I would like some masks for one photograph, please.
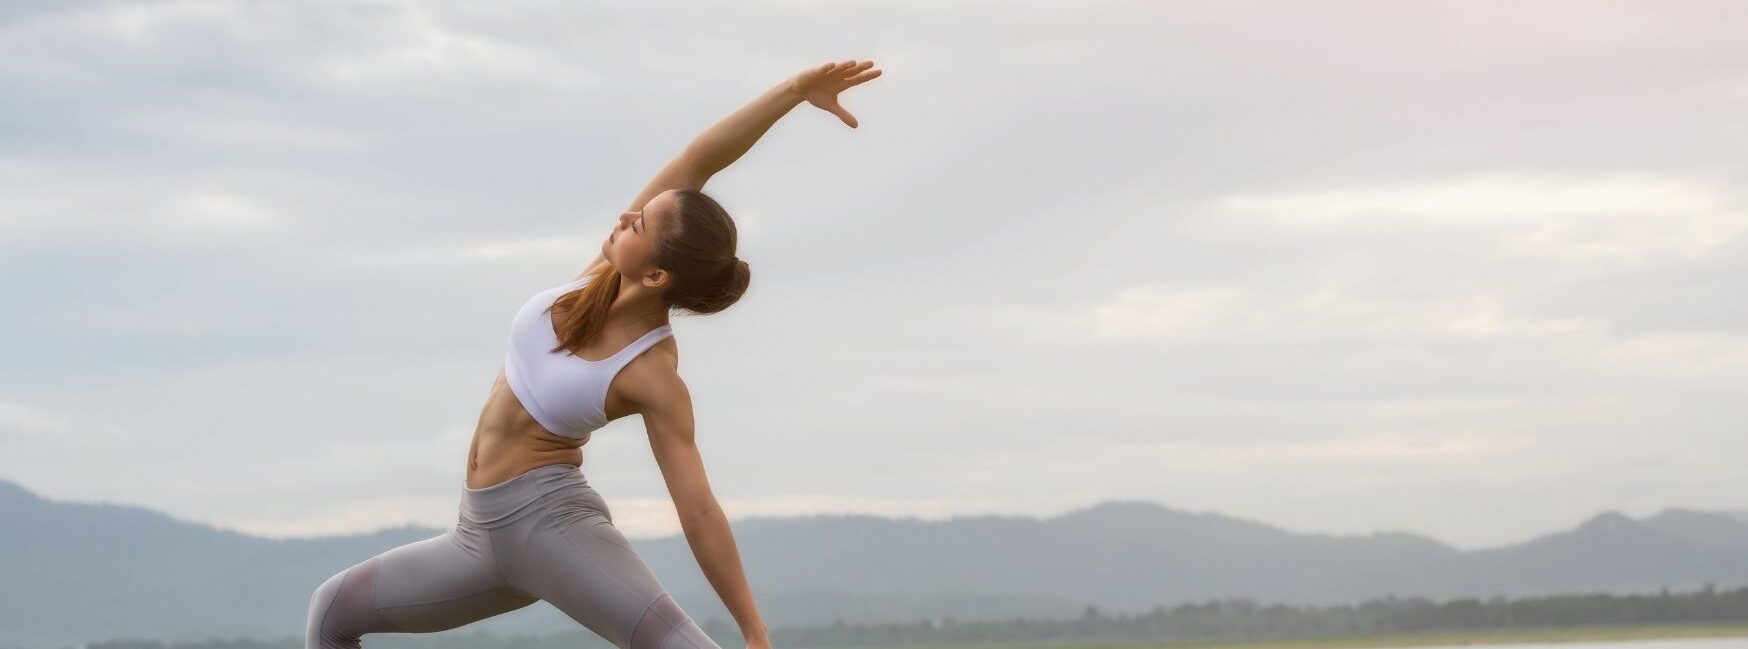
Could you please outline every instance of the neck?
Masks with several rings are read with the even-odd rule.
[[[608,312],[606,325],[617,328],[649,329],[668,323],[668,310],[662,302],[658,293],[640,283],[621,278],[621,285],[618,294]]]

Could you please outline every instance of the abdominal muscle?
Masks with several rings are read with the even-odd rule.
[[[545,429],[526,410],[508,386],[505,371],[500,367],[478,422],[470,448],[466,474],[466,487],[477,489],[499,484],[532,469],[553,464],[581,465],[583,454],[580,447],[587,443],[592,433],[579,438],[559,436]],[[677,349],[674,337],[670,336],[652,345],[647,352],[634,358],[611,380],[603,403],[605,416],[608,422],[640,412],[639,407],[621,392],[621,381],[636,373],[634,367],[660,362],[670,369],[677,363]],[[623,331],[614,340],[597,343],[605,349],[620,349],[634,341],[638,335]],[[609,354],[587,353],[591,356],[605,359]]]
[[[504,372],[502,368],[495,379],[477,425],[470,448],[466,476],[466,487],[478,489],[501,483],[534,468],[554,464],[582,465],[582,448],[589,438],[588,434],[579,439],[555,435],[545,429],[527,413],[508,386]]]

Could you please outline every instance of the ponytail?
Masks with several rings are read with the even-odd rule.
[[[567,350],[580,348],[600,335],[605,326],[608,311],[618,295],[620,285],[616,268],[609,262],[599,263],[585,284],[558,297],[547,310],[552,313],[562,304],[565,311],[562,322],[558,322],[558,345],[550,351],[556,353]]]

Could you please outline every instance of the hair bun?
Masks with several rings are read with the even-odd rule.
[[[720,278],[721,296],[731,303],[743,295],[750,282],[750,265],[736,256],[731,256],[729,262],[725,265]]]
[[[664,304],[701,315],[719,312],[739,299],[749,285],[750,273],[748,263],[734,254],[737,248],[737,234],[733,219],[709,196],[695,189],[680,189],[672,193],[678,206],[676,223],[679,234],[658,243],[654,265],[674,274],[673,284],[663,294]]]

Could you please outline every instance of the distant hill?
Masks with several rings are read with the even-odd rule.
[[[851,515],[744,518],[732,524],[767,623],[778,626],[916,619],[949,615],[963,620],[1023,615],[1073,617],[1089,604],[1111,612],[1223,597],[1245,597],[1265,602],[1330,605],[1388,595],[1510,597],[1577,592],[1646,592],[1748,584],[1748,514],[1668,509],[1639,521],[1615,512],[1600,513],[1573,529],[1498,548],[1464,552],[1425,537],[1400,532],[1342,536],[1298,533],[1211,513],[1188,513],[1145,502],[1112,501],[1046,519],[978,515],[943,521]],[[300,634],[309,594],[326,576],[384,550],[441,533],[442,529],[407,526],[348,536],[285,540],[230,532],[137,507],[46,500],[11,482],[0,483],[0,628],[6,631],[5,645],[33,648],[120,637],[182,639],[218,636],[280,637]],[[635,541],[639,551],[693,617],[730,619],[703,577],[683,537]],[[575,629],[577,625],[544,603],[464,629],[528,633]]]

